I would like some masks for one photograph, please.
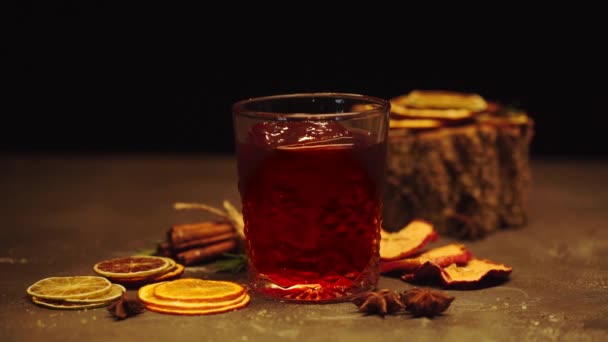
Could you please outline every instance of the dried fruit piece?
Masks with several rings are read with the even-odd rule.
[[[138,296],[148,310],[163,313],[186,315],[197,315],[210,314],[231,311],[245,307],[249,303],[250,298],[243,287],[234,283],[223,281],[214,281],[188,278],[172,281],[147,285],[139,289]]]
[[[405,307],[406,311],[407,311],[418,317],[420,316],[431,317],[438,315],[445,311],[450,305],[454,298],[440,291],[425,289],[415,288],[401,293],[401,300]]]
[[[401,279],[405,281],[411,282],[415,282],[423,279],[434,278],[441,278],[441,274],[444,268],[432,262],[428,261],[423,264],[414,270],[410,273],[405,273],[401,275]]]
[[[390,233],[383,230],[381,231],[380,254],[382,260],[391,260],[403,258],[411,255],[423,247],[429,242],[437,240],[437,234],[430,223],[420,220],[414,220],[399,231],[395,233]]]
[[[387,289],[385,289],[375,292],[366,292],[359,295],[351,301],[358,307],[360,311],[370,314],[377,314],[383,317],[387,314],[392,314],[404,308],[405,306],[400,299],[398,294]]]
[[[464,245],[458,244],[450,244],[448,245],[431,249],[414,257],[399,260],[381,261],[381,273],[387,273],[396,271],[413,272],[426,263],[431,262],[440,266],[447,266],[455,263],[458,264],[464,264],[472,258],[472,254]]]
[[[26,291],[30,296],[35,297],[39,300],[44,299],[54,300],[77,299],[100,295],[109,292],[112,284],[106,278],[95,276],[70,276],[68,277],[51,277],[43,279],[30,286]]]
[[[69,298],[64,301],[70,303],[86,304],[89,303],[98,303],[103,302],[108,303],[113,301],[119,298],[126,290],[122,285],[116,284],[112,284],[110,291],[100,295],[89,296],[87,297],[76,299]]]
[[[401,106],[391,106],[391,113],[400,117],[420,119],[429,119],[440,120],[455,121],[469,119],[473,117],[473,112],[466,109],[424,109]]]
[[[131,278],[111,278],[113,282],[121,284],[130,287],[137,287],[148,284],[153,283],[159,283],[157,282],[172,280],[177,278],[183,274],[185,270],[184,266],[180,264],[176,264],[172,269],[165,273],[158,275],[153,275],[149,277]]]
[[[168,258],[151,256],[131,256],[129,257],[124,257],[107,260],[98,263],[94,265],[94,271],[100,275],[111,278],[130,278],[145,277],[159,274],[165,271],[170,265]]]
[[[240,302],[232,305],[209,309],[183,309],[167,308],[158,306],[150,305],[145,305],[148,310],[160,313],[182,315],[205,315],[210,314],[223,313],[240,309],[245,307],[249,304],[250,300],[250,296],[246,294],[243,300]]]
[[[428,108],[445,109],[462,108],[470,110],[474,112],[480,112],[485,110],[488,106],[487,102],[480,95],[476,94],[465,93],[437,90],[413,90],[406,97],[401,99],[400,103],[404,103],[410,106],[420,108]]]
[[[475,259],[471,259],[466,264],[461,266],[453,264],[444,268],[439,265],[432,262],[427,262],[418,268],[412,273],[408,273],[401,276],[404,281],[417,281],[426,278],[439,276],[443,284],[447,286],[451,286],[474,285],[478,284],[487,277],[506,278],[511,274],[512,268],[503,264],[499,264],[489,260]]]
[[[139,289],[138,294],[138,298],[146,305],[150,305],[169,309],[173,308],[179,310],[184,309],[188,310],[193,309],[203,310],[204,309],[212,309],[224,307],[240,303],[244,300],[247,295],[244,291],[240,296],[233,299],[222,301],[206,301],[202,299],[198,301],[169,300],[157,297],[154,293],[157,286],[164,284],[163,282],[158,284],[153,284],[147,285]]]
[[[404,119],[398,120],[394,119],[390,119],[389,124],[389,128],[396,128],[418,130],[438,128],[442,126],[442,122],[440,120],[430,119]]]
[[[218,281],[189,278],[185,278],[165,283],[154,288],[154,294],[156,297],[168,300],[195,301],[220,302],[236,298],[242,295],[246,291],[243,287],[235,283],[226,281]]]
[[[31,297],[32,302],[40,306],[54,309],[75,310],[96,308],[106,306],[112,303],[110,301],[89,303],[73,303],[65,301],[44,299],[36,297]]]
[[[481,259],[473,259],[463,266],[459,266],[454,264],[444,268],[441,276],[445,285],[458,285],[475,284],[487,277],[503,278],[507,278],[512,271],[511,267],[506,265],[493,262],[493,261]]]

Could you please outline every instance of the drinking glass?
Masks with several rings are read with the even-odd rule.
[[[232,105],[238,163],[239,189],[244,217],[249,279],[251,289],[269,297],[288,301],[311,302],[343,301],[361,292],[374,288],[379,278],[379,244],[382,219],[382,194],[385,180],[386,144],[390,103],[382,99],[354,94],[330,93],[311,93],[268,96],[240,101]]]

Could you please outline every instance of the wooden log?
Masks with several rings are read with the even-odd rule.
[[[423,219],[432,222],[438,231],[455,237],[476,239],[499,228],[518,226],[526,223],[528,189],[530,184],[529,157],[529,147],[533,133],[533,123],[526,115],[518,118],[488,114],[477,116],[474,120],[457,125],[447,125],[433,129],[392,128],[389,132],[387,186],[384,208],[384,227],[390,231],[398,230],[414,219]]]

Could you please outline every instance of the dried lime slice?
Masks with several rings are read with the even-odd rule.
[[[165,271],[170,265],[169,258],[149,256],[131,256],[129,257],[124,257],[111,259],[100,262],[94,265],[94,271],[100,275],[111,278],[133,278],[149,276],[165,272]]]
[[[72,303],[64,301],[55,301],[47,299],[43,299],[35,297],[32,297],[32,301],[36,304],[45,307],[56,309],[63,309],[72,310],[87,309],[96,308],[106,306],[112,303],[112,301],[99,302],[93,303]]]
[[[126,290],[122,285],[116,284],[111,284],[111,290],[106,293],[99,295],[95,296],[91,296],[77,299],[66,299],[65,302],[70,303],[76,303],[83,304],[90,303],[109,302],[113,301],[119,298]]]
[[[108,279],[96,276],[70,276],[66,277],[51,277],[43,279],[30,286],[26,291],[30,295],[39,299],[61,300],[70,299],[76,299],[100,295],[104,294],[110,291],[112,285]]]

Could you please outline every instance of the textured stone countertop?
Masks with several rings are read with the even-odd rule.
[[[445,315],[431,319],[406,316],[363,317],[351,303],[324,305],[287,304],[263,299],[254,295],[251,304],[243,310],[219,315],[186,317],[148,313],[123,321],[112,321],[105,308],[82,311],[58,311],[38,307],[28,300],[24,289],[43,277],[65,275],[93,275],[92,265],[99,260],[131,254],[154,246],[171,224],[202,217],[198,214],[175,213],[170,206],[175,201],[200,201],[218,205],[223,198],[238,202],[235,161],[228,157],[122,156],[0,157],[1,228],[0,233],[0,332],[2,341],[193,341],[268,341],[272,340],[347,341],[436,341],[604,341],[608,340],[608,163],[585,161],[534,161],[530,221],[525,228],[500,231],[480,241],[466,243],[475,255],[511,265],[514,269],[509,281],[494,287],[477,290],[447,292],[457,297]],[[383,277],[378,287],[402,290],[412,286],[397,279]],[[187,269],[186,276],[215,277],[199,267]],[[244,275],[223,276],[244,283]],[[439,243],[451,241],[442,237]]]

